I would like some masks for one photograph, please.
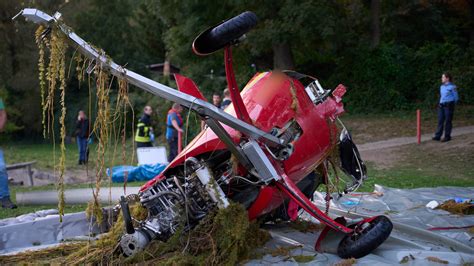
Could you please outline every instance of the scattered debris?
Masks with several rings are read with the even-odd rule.
[[[430,257],[426,257],[426,261],[427,260],[431,262],[434,262],[442,264],[449,264],[449,262],[445,260],[443,260],[437,257],[429,256]]]
[[[353,265],[358,262],[357,261],[355,258],[351,258],[347,259],[344,259],[334,264],[333,266],[349,266]]]
[[[468,228],[470,229],[468,230],[470,234],[473,234],[474,236],[474,227],[470,227],[472,228]]]
[[[269,254],[274,257],[279,257],[277,256],[286,257],[290,257],[291,251],[298,248],[300,246],[285,246],[283,247],[277,247],[277,248],[270,251]]]
[[[307,263],[313,261],[316,255],[310,256],[312,255],[295,255],[297,256],[292,256],[293,259],[298,263]]]
[[[469,202],[465,202],[457,203],[454,199],[450,199],[441,204],[438,208],[441,209],[445,210],[451,213],[456,214],[469,215],[474,214],[474,204],[473,204]]]
[[[298,219],[288,224],[290,227],[303,233],[321,231],[323,228],[324,230],[325,225],[323,224],[317,224],[313,222],[306,220],[300,219]]]
[[[403,257],[402,260],[401,259],[399,263],[402,264],[409,263],[407,262],[415,260],[415,257],[411,254],[408,255]]]
[[[439,203],[437,201],[433,200],[431,201],[427,204],[426,205],[427,208],[434,209],[438,207],[439,205]]]
[[[400,213],[399,212],[394,210],[388,210],[384,212],[385,215],[396,214]]]

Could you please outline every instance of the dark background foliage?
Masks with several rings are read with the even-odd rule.
[[[34,40],[35,24],[10,20],[23,7],[36,7],[50,13],[60,10],[65,21],[83,38],[106,51],[116,62],[147,76],[174,87],[174,81],[150,71],[145,66],[167,60],[181,69],[182,74],[192,78],[209,98],[213,92],[222,92],[226,85],[223,68],[223,54],[219,52],[207,57],[198,57],[191,52],[191,44],[196,35],[206,28],[246,10],[256,12],[260,23],[234,51],[238,83],[242,86],[258,71],[274,69],[292,69],[318,77],[325,88],[332,88],[343,82],[348,88],[345,101],[348,112],[387,112],[420,108],[432,108],[437,101],[441,72],[450,71],[459,89],[461,104],[474,105],[474,0],[408,0],[396,1],[362,0],[351,1],[345,0],[318,1],[314,0],[265,0],[259,1],[237,0],[219,1],[197,0],[87,0],[67,1],[63,0],[23,1],[5,0],[0,3],[0,80],[0,96],[5,100],[10,120],[7,130],[11,136],[36,138],[41,136],[41,110],[37,77],[37,50]],[[78,110],[88,109],[89,93],[87,84],[80,84],[72,74],[68,83],[67,102],[70,133]],[[164,116],[171,103],[154,97],[135,88],[130,90],[137,118],[144,104],[151,104],[155,107],[158,132],[164,131]],[[91,110],[92,119],[95,112]]]

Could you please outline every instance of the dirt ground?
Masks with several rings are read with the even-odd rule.
[[[95,171],[92,169],[88,171],[81,169],[71,169],[66,171],[65,176],[65,184],[75,184],[88,183],[95,182]],[[34,186],[41,186],[51,184],[57,183],[57,174],[55,175],[54,171],[41,169],[33,168],[33,180]],[[26,168],[16,170],[8,171],[9,179],[13,179],[15,183],[16,182],[22,182],[28,187],[30,183]]]
[[[434,141],[426,141],[419,144],[411,144],[390,148],[373,150],[361,151],[361,155],[363,159],[374,164],[377,169],[387,169],[400,166],[407,167],[416,167],[417,170],[424,171],[436,172],[440,174],[444,173],[450,176],[474,177],[474,173],[471,173],[468,166],[473,165],[474,157],[474,134],[468,134],[455,137],[450,141],[445,143]]]
[[[376,114],[366,115],[355,115],[351,114],[343,115],[341,119],[350,131],[356,144],[368,143],[400,137],[416,136],[416,112],[414,111],[411,113],[405,113],[399,114],[395,113],[391,115],[380,115]],[[460,106],[455,113],[453,123],[454,128],[474,125],[474,106]],[[421,112],[421,134],[434,134],[437,124],[437,115],[436,110],[430,110]]]

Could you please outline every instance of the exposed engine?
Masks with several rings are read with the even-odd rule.
[[[178,175],[167,177],[139,195],[141,204],[148,210],[148,217],[143,221],[139,222],[139,228],[133,228],[132,222],[126,201],[122,200],[121,205],[123,211],[126,230],[126,234],[120,239],[120,246],[124,255],[131,256],[142,250],[151,240],[156,239],[166,241],[169,237],[175,233],[180,225],[184,224],[186,230],[194,226],[200,220],[212,209],[216,207],[220,208],[224,208],[229,205],[229,201],[216,181],[212,178],[211,173],[206,163],[200,162],[195,158],[187,158],[182,174],[182,176]]]

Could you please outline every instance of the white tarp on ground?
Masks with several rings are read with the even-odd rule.
[[[442,202],[450,198],[459,197],[474,199],[474,188],[450,187],[425,188],[413,189],[393,189],[376,186],[376,191],[383,192],[383,196],[370,195],[346,196],[336,201],[332,201],[330,214],[334,217],[343,215],[355,218],[363,216],[387,215],[394,224],[394,229],[389,239],[371,254],[357,260],[357,265],[392,265],[396,264],[411,265],[443,265],[433,261],[439,259],[450,264],[465,265],[474,264],[474,239],[466,229],[430,231],[426,229],[434,227],[458,227],[474,225],[474,215],[468,216],[454,215],[442,210],[432,210],[424,206],[432,200]],[[313,260],[307,264],[316,265],[331,265],[342,260],[334,254],[319,254],[314,251],[314,245],[319,233],[302,233],[283,226],[273,226],[270,231],[274,238],[265,245],[265,250],[273,250],[278,247],[301,246],[290,251],[290,256],[276,256],[266,255],[261,259],[248,262],[249,265],[264,265],[277,263],[284,265],[294,265],[298,264],[292,256],[314,256]],[[315,203],[320,206],[325,206],[324,195],[317,192],[315,196]],[[307,214],[302,214],[303,218],[310,219]]]
[[[429,201],[434,200],[441,202],[447,199],[457,197],[474,198],[474,188],[444,187],[407,190],[384,188],[376,185],[376,191],[384,192],[382,197],[374,195],[348,196],[332,202],[330,214],[334,217],[343,215],[350,218],[357,218],[363,216],[388,215],[394,224],[394,230],[389,239],[371,254],[357,260],[357,265],[393,265],[402,262],[406,265],[435,265],[434,258],[454,264],[474,264],[474,242],[466,229],[437,231],[427,231],[431,227],[454,227],[474,225],[474,216],[464,216],[454,215],[442,210],[432,210],[424,207]],[[12,219],[0,221],[8,225],[0,226],[0,255],[21,250],[44,247],[57,243],[67,238],[86,235],[90,232],[89,224],[84,213],[67,214],[64,218],[62,226],[57,216],[45,211],[41,215],[50,215],[44,218],[35,218],[30,222],[31,215],[25,217],[14,223]],[[267,226],[273,237],[265,246],[263,252],[269,253],[279,247],[297,247],[290,250],[290,256],[279,256],[265,255],[261,259],[249,261],[248,265],[265,265],[277,263],[283,265],[294,265],[298,264],[292,256],[313,256],[313,260],[307,264],[314,265],[329,265],[339,262],[340,258],[333,254],[322,254],[314,252],[314,244],[320,232],[302,233],[283,225]],[[324,195],[316,192],[314,201],[324,209]],[[302,214],[303,218],[310,219],[307,214]]]
[[[15,253],[23,250],[45,248],[62,242],[69,239],[73,239],[77,237],[100,233],[99,227],[90,225],[95,223],[87,219],[85,212],[67,214],[63,216],[63,222],[60,223],[57,210],[46,210],[23,215],[16,218],[9,218],[0,220],[0,255],[4,254]]]

